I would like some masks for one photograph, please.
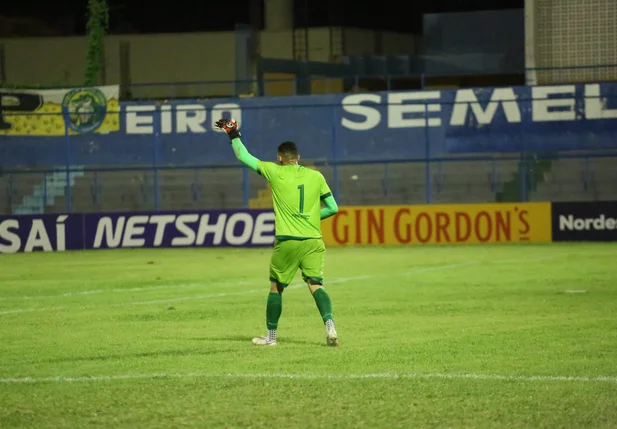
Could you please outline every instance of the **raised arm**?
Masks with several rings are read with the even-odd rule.
[[[242,142],[240,138],[241,135],[238,129],[238,126],[236,121],[232,119],[220,119],[215,124],[216,127],[226,132],[230,139],[230,144],[231,144],[237,159],[248,167],[257,172],[259,172],[258,167],[259,160],[250,154]]]
[[[259,159],[250,154],[246,147],[244,145],[239,137],[232,139],[231,144],[233,149],[236,157],[239,161],[248,167],[256,172],[259,172],[258,165]]]

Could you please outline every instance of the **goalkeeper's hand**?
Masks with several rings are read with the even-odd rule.
[[[240,132],[238,130],[238,125],[236,120],[232,119],[221,119],[215,122],[216,127],[226,132],[230,139],[230,141],[241,136]]]

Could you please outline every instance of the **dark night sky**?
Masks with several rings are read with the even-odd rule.
[[[523,8],[524,0],[384,0],[363,2],[356,0],[295,0],[295,26],[344,26],[396,31],[421,34],[422,13],[507,9]],[[160,0],[108,0],[111,11],[111,33],[136,33],[232,30],[236,23],[249,24],[251,19],[250,0],[228,0],[221,2],[210,0]],[[79,34],[84,32],[85,14],[87,0],[33,0],[29,1],[2,1],[0,15],[11,17],[33,17],[44,20],[60,29],[65,34]]]

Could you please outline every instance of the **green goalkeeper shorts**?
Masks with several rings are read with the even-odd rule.
[[[290,240],[276,241],[270,264],[270,281],[275,282],[280,286],[287,287],[293,280],[298,270],[301,269],[302,275],[305,282],[309,279],[318,284],[323,284],[323,274],[326,248],[322,239],[307,239],[305,240]]]

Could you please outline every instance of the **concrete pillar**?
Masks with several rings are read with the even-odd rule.
[[[294,4],[293,0],[265,0],[265,8],[264,12],[265,22],[265,31],[272,31],[291,30],[293,26]]]
[[[537,65],[536,59],[537,39],[537,26],[536,19],[537,11],[536,0],[525,0],[525,6],[524,10],[525,18],[525,55],[526,85],[533,86],[537,85],[537,73],[536,69]]]

